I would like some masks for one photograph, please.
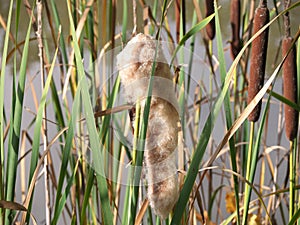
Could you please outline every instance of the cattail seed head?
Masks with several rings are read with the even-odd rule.
[[[240,29],[240,0],[231,0],[230,13],[230,20],[232,31],[231,50],[231,57],[234,59],[238,54],[241,49],[241,42],[239,33]]]
[[[266,59],[268,42],[268,28],[266,28],[258,37],[254,39],[252,43],[252,47],[250,63],[250,73],[248,91],[248,98],[247,102],[250,103],[254,97],[255,97],[262,87],[264,83],[264,79],[266,63]],[[261,28],[269,22],[269,12],[268,8],[263,5],[257,8],[255,12],[254,21],[253,34],[257,33]],[[261,100],[250,114],[248,118],[249,121],[255,122],[259,119],[261,108]]]
[[[292,46],[293,39],[290,37],[285,37],[282,42],[282,52],[283,58],[287,54],[290,48],[292,48],[283,64],[283,91],[284,97],[292,102],[297,103],[297,79],[296,56],[296,51],[295,46]],[[285,121],[285,128],[286,136],[290,141],[296,138],[298,129],[298,120],[299,114],[297,110],[286,104],[284,105]]]
[[[212,19],[206,27],[206,31],[207,35],[210,40],[213,40],[215,36],[215,20],[213,17]],[[214,0],[205,0],[206,6],[206,17],[207,17],[214,13]]]
[[[140,99],[141,109],[141,114],[143,115],[147,94],[147,91],[154,61],[155,59],[155,68],[151,100],[149,117],[147,129],[144,158],[148,188],[148,196],[149,202],[155,214],[159,216],[163,219],[167,217],[177,201],[179,192],[175,155],[178,143],[178,126],[179,118],[177,101],[174,90],[171,73],[160,47],[154,60],[157,41],[150,36],[142,34],[139,34],[132,38],[122,52],[117,57],[117,64],[121,81],[125,91],[125,95],[127,102],[134,104],[137,99]]]

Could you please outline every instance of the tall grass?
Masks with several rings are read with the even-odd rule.
[[[113,0],[105,1],[24,1],[25,6],[18,0],[11,0],[4,12],[0,12],[1,31],[4,36],[1,52],[0,99],[0,224],[142,224],[298,224],[300,220],[299,165],[299,128],[300,68],[299,19],[295,16],[299,10],[300,1],[278,1],[268,2],[271,19],[254,31],[253,26],[254,9],[259,5],[254,1],[117,1]],[[182,132],[178,133],[183,140],[178,149],[178,168],[180,195],[177,203],[167,219],[163,221],[154,214],[147,199],[147,182],[143,168],[143,150],[146,137],[151,98],[148,97],[143,116],[139,114],[139,104],[135,105],[136,115],[133,132],[128,111],[133,107],[122,101],[122,89],[116,68],[116,56],[132,36],[140,32],[147,33],[163,42],[174,79],[179,106]],[[255,58],[259,53],[267,56],[265,77],[254,94],[249,89],[255,83],[249,78],[251,71],[251,58]],[[274,53],[282,48],[278,45],[269,42],[269,49],[256,48],[254,54],[251,47],[268,28],[271,37],[279,25],[283,27],[276,34],[278,40],[283,40],[284,48],[282,57]],[[284,74],[285,90],[293,88],[293,98],[281,89],[281,66],[286,75],[289,68],[286,63],[292,57],[295,64],[292,77],[294,82],[286,87],[291,78]],[[246,120],[258,103],[262,102],[260,116],[252,122]],[[151,96],[152,86],[151,82],[147,92]],[[297,21],[298,25],[291,22],[291,28],[286,21]],[[294,130],[285,129],[285,122]],[[288,109],[293,111],[292,122]],[[228,29],[233,37],[226,36]],[[291,42],[284,44],[287,37]],[[246,101],[250,91],[251,99]],[[240,13],[237,17],[234,8]],[[231,7],[231,12],[225,9]]]

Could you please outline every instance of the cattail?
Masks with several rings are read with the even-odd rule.
[[[176,39],[177,43],[179,43],[180,37],[180,0],[176,0],[175,3],[175,16],[176,32]]]
[[[206,31],[207,35],[210,40],[213,40],[215,36],[215,19],[213,18],[206,27]],[[206,17],[207,17],[214,13],[214,0],[205,0],[206,6]]]
[[[155,61],[155,70],[154,74],[152,94],[145,146],[144,160],[146,165],[146,177],[148,185],[148,197],[150,205],[153,209],[155,214],[159,216],[163,219],[167,217],[177,201],[179,192],[175,155],[175,150],[178,144],[178,129],[177,125],[179,118],[177,104],[177,100],[175,96],[170,69],[159,47]],[[149,36],[143,34],[139,34],[131,39],[124,49],[117,57],[117,64],[121,81],[124,88],[126,100],[131,104],[135,103],[137,99],[140,99],[141,109],[141,114],[143,115],[149,82],[156,50],[156,43],[154,39]]]
[[[268,40],[268,28],[266,28],[258,37],[253,40],[252,45],[252,49],[250,63],[250,76],[248,90],[248,98],[247,102],[250,103],[254,97],[255,97],[262,87],[264,82],[264,76],[265,72],[266,60]],[[269,12],[266,1],[261,1],[259,7],[255,10],[253,34],[257,33],[261,28],[269,22]],[[248,118],[249,121],[255,122],[259,119],[261,108],[261,100],[250,114]]]
[[[241,42],[239,33],[240,29],[240,0],[231,0],[230,13],[230,20],[232,31],[231,50],[231,57],[234,59],[238,54],[241,49]]]
[[[283,91],[284,97],[292,102],[297,103],[297,82],[296,59],[296,51],[295,46],[291,46],[293,41],[292,37],[285,37],[282,42],[282,53],[283,57],[286,55],[290,48],[292,48],[285,61],[283,65]],[[286,135],[289,140],[296,138],[298,127],[298,111],[286,104],[284,105],[285,119],[285,127]]]
[[[296,55],[296,49],[293,45],[293,39],[290,35],[290,22],[289,13],[287,12],[284,16],[284,20],[285,36],[282,42],[282,57],[284,57],[288,52],[291,49],[285,60],[283,64],[283,91],[284,97],[292,102],[297,103],[297,78]],[[285,104],[284,106],[285,118],[285,127],[286,137],[291,141],[296,138],[297,134],[298,126],[298,118],[299,114],[297,110]],[[288,8],[291,2],[287,0],[283,2],[285,3],[285,8]]]

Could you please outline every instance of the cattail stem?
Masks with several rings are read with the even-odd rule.
[[[260,0],[259,5],[260,8],[267,8],[267,0]]]
[[[290,21],[289,12],[287,11],[284,15],[284,23],[285,37],[287,37],[291,36],[290,33]],[[284,6],[286,10],[290,5],[291,1],[289,0],[285,0],[284,2]]]
[[[259,91],[263,85],[264,81],[265,68],[266,64],[266,60],[268,40],[268,28],[266,28],[257,38],[253,40],[252,45],[252,49],[250,63],[250,76],[248,90],[248,105]],[[254,34],[256,33],[264,26],[269,22],[269,12],[266,6],[266,1],[260,1],[260,6],[256,9],[254,19]],[[249,121],[255,122],[259,119],[261,108],[261,100],[251,113],[248,118]]]
[[[296,174],[295,167],[296,163],[295,162],[296,156],[295,151],[297,150],[293,147],[295,147],[295,142],[291,141],[290,142],[290,147],[289,166],[289,217],[291,221],[292,216],[293,218],[295,207],[295,172]]]
[[[215,36],[215,19],[213,18],[206,27],[206,31],[207,35],[210,40],[213,40]],[[214,13],[214,0],[205,0],[206,8],[206,17],[207,17]]]
[[[254,133],[254,122],[251,122],[249,142],[247,155],[246,174],[246,180],[250,180],[251,167],[251,163],[253,156],[253,151]],[[245,195],[244,204],[243,220],[242,224],[246,224],[247,219],[248,215],[249,205],[251,193],[251,188],[246,182],[245,187],[244,197]]]

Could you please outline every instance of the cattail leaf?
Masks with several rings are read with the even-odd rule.
[[[98,186],[100,193],[100,198],[102,206],[101,208],[103,219],[104,224],[113,224],[113,219],[112,212],[110,207],[108,193],[108,189],[103,166],[104,162],[102,151],[104,151],[103,147],[100,146],[100,142],[99,137],[97,133],[93,112],[88,90],[86,78],[79,46],[78,43],[78,29],[76,33],[73,20],[71,13],[70,5],[68,3],[68,9],[69,19],[74,47],[74,51],[76,62],[79,79],[78,90],[81,94],[84,111],[85,115],[91,148],[93,161],[93,167],[96,172],[96,178]]]
[[[0,82],[0,150],[2,155],[4,151],[4,124],[6,123],[5,118],[4,104],[5,94],[5,84],[6,70],[7,56],[9,43],[9,39],[10,29],[12,18],[13,2],[15,1],[11,0],[10,3],[8,12],[7,25],[6,29],[5,36],[3,43],[2,58],[1,57],[2,64],[1,62]],[[4,180],[2,177],[0,180],[1,198],[3,198],[4,188]],[[15,190],[11,190],[8,192],[13,193],[14,191]],[[8,179],[14,179],[9,177],[8,177]],[[9,182],[8,180],[5,182]],[[1,170],[3,169],[2,167]],[[14,181],[9,181],[12,182]]]
[[[13,201],[14,197],[16,179],[17,165],[16,167],[18,155],[20,138],[21,126],[22,119],[23,113],[23,102],[25,93],[25,89],[26,73],[28,57],[29,47],[29,42],[31,29],[32,19],[31,15],[29,24],[27,30],[23,52],[20,66],[19,75],[19,79],[18,83],[17,90],[13,95],[12,101],[12,106],[13,106],[10,119],[11,123],[9,137],[9,141],[7,159],[6,189],[6,201]],[[10,214],[8,210],[5,214],[5,224],[10,224],[9,216]]]
[[[267,92],[273,97],[277,99],[283,103],[298,111],[300,111],[300,106],[297,104],[289,100],[282,95],[274,91],[272,91],[268,90]]]
[[[31,185],[38,162],[39,153],[40,141],[41,130],[43,118],[43,114],[45,107],[46,103],[46,99],[52,78],[54,67],[55,62],[56,60],[58,49],[56,49],[52,63],[49,71],[48,76],[43,89],[40,103],[36,117],[35,122],[34,133],[34,137],[32,145],[32,150],[30,166],[28,187]],[[25,205],[28,209],[29,212],[31,212],[31,202],[28,202],[28,205]],[[32,192],[29,196],[28,194],[29,199],[32,199],[33,195],[33,190]],[[23,220],[25,219],[23,216]]]
[[[290,220],[288,224],[288,225],[292,225],[296,224],[297,221],[300,217],[300,209],[298,209],[294,214],[292,217],[291,219],[290,217]]]
[[[215,16],[216,34],[218,53],[220,68],[221,82],[224,83],[226,78],[226,65],[224,53],[223,48],[221,32],[219,14],[217,10],[217,4],[215,4],[215,12],[216,10]],[[224,99],[224,107],[226,119],[226,126],[228,130],[232,125],[232,117],[230,99],[229,92],[227,92]],[[231,163],[233,171],[237,172],[236,152],[235,145],[235,141],[232,137],[229,141]],[[236,205],[238,211],[239,209],[239,200],[238,185],[238,181],[236,177],[233,177],[234,181],[234,187],[236,199]],[[240,220],[238,216],[237,220],[239,225]]]
[[[204,19],[200,22],[191,28],[182,38],[179,42],[178,45],[174,51],[170,64],[171,66],[175,58],[177,53],[179,50],[184,44],[187,40],[201,30],[210,22],[215,15],[216,14],[213,14]]]

